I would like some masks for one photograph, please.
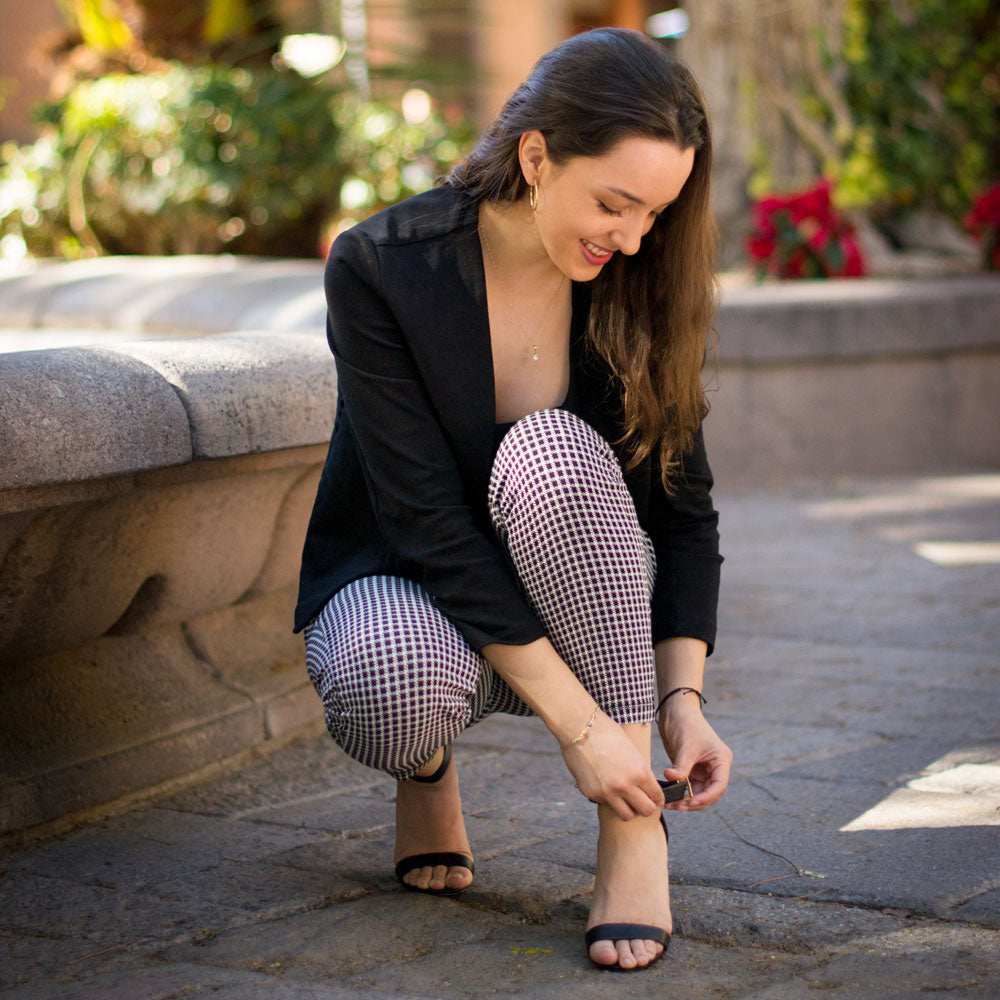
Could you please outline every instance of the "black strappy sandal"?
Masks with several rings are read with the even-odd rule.
[[[458,888],[431,889],[409,884],[403,880],[405,875],[416,869],[439,866],[452,867],[465,867],[474,875],[474,861],[469,855],[456,852],[429,852],[405,857],[395,864],[395,875],[405,889],[440,896],[454,896],[464,891],[469,885]],[[413,776],[407,780],[425,783],[436,783],[442,779],[450,766],[452,758],[451,745],[445,747],[441,763],[432,775],[424,776]]]
[[[589,958],[589,947],[597,941],[640,940],[651,940],[662,944],[662,951],[646,965],[624,968],[617,961],[613,964],[603,964],[590,959],[598,968],[619,972],[634,972],[649,968],[665,955],[670,944],[671,934],[664,929],[653,925],[626,923],[608,923],[594,926],[585,932],[585,942]],[[661,811],[660,820],[666,840],[669,844],[669,835],[665,818]]]

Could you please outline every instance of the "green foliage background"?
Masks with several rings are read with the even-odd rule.
[[[418,125],[406,123],[398,111],[384,104],[361,101],[351,92],[319,79],[306,79],[291,70],[172,65],[162,73],[109,75],[78,83],[63,100],[43,108],[43,136],[31,146],[4,145],[0,159],[0,233],[21,236],[32,254],[70,257],[98,253],[196,253],[226,251],[274,256],[311,256],[320,251],[326,225],[339,214],[341,189],[350,179],[360,181],[370,193],[363,213],[422,190],[451,166],[469,129],[450,128],[435,113]]]
[[[857,125],[840,172],[847,200],[895,213],[913,207],[942,210],[957,220],[968,208],[974,196],[1000,177],[1000,4],[992,0],[849,0],[846,10],[844,56],[848,69],[844,91]]]

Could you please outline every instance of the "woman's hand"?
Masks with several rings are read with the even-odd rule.
[[[621,726],[602,712],[598,712],[585,738],[563,750],[563,757],[582,794],[592,802],[609,806],[619,818],[625,821],[641,816],[653,816],[664,806],[663,794],[649,766],[648,759],[637,748]]]
[[[672,767],[664,769],[663,774],[670,780],[690,780],[694,796],[669,805],[665,808],[681,811],[697,810],[716,802],[725,791],[728,783],[733,754],[705,719],[697,702],[692,698],[686,700],[675,697],[668,701],[661,712],[659,727],[664,746],[673,763]]]
[[[584,736],[573,742],[594,711],[594,699],[562,660],[547,638],[542,638],[526,645],[488,644],[481,652],[511,687],[542,720],[560,746],[565,747],[563,757],[581,792],[591,801],[609,806],[622,820],[655,815],[664,803],[663,795],[649,765],[649,729],[643,726],[645,753],[640,751],[623,727],[599,710]]]

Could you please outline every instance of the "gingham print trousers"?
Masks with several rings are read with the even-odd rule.
[[[561,409],[534,412],[515,423],[503,438],[493,462],[488,498],[491,518],[525,594],[557,651],[605,713],[621,724],[651,721],[655,703],[655,678],[649,605],[656,567],[651,544],[641,528],[617,458],[607,442],[583,420]],[[305,629],[307,670],[324,704],[327,727],[335,742],[356,760],[403,780],[410,776],[463,731],[495,711],[527,716],[532,713],[416,582],[392,576],[368,576],[344,586]]]

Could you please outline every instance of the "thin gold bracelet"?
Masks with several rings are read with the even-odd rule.
[[[596,706],[589,720],[586,725],[577,736],[564,746],[560,746],[560,751],[563,752],[569,749],[576,744],[584,739],[588,734],[589,730],[593,725],[597,715],[600,710],[598,706]]]

